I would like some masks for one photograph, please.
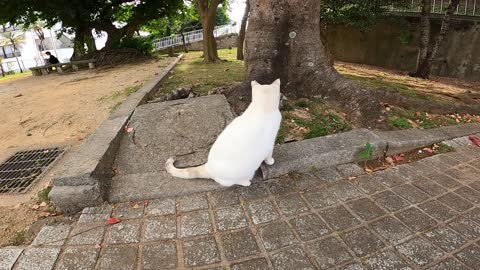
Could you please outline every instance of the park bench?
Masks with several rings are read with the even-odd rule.
[[[80,65],[84,65],[88,64],[89,69],[91,69],[95,68],[95,64],[96,60],[92,59],[88,60],[74,61],[73,62],[65,63],[52,64],[30,68],[31,72],[35,76],[47,75],[51,69],[51,68],[55,67],[58,73],[63,73],[65,68],[70,67],[75,71],[78,71]]]

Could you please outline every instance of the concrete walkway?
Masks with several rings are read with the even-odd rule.
[[[467,146],[451,153],[438,155],[421,161],[348,180],[346,176],[360,173],[354,164],[318,171],[305,175],[293,175],[256,184],[246,188],[235,188],[164,199],[120,204],[84,209],[78,221],[72,225],[44,226],[30,247],[8,247],[0,250],[0,269],[208,269],[256,270],[267,269],[457,269],[480,269],[480,147]],[[112,216],[120,218],[122,222],[108,226],[105,221]]]

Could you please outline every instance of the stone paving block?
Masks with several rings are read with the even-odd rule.
[[[459,182],[443,173],[435,172],[435,173],[428,175],[427,178],[435,182],[448,189],[451,189],[459,187],[463,184]]]
[[[372,177],[369,175],[363,175],[351,181],[353,185],[354,185],[359,189],[365,193],[367,194],[371,194],[379,192],[384,190],[387,188],[376,178]]]
[[[404,239],[413,233],[405,226],[396,219],[390,216],[387,216],[383,218],[369,224],[369,226],[381,236],[386,239],[391,243],[396,244],[400,242],[400,240]]]
[[[438,198],[438,200],[442,202],[457,211],[460,212],[466,211],[474,206],[473,204],[454,193],[448,193]]]
[[[213,233],[213,229],[211,221],[209,215],[208,211],[198,211],[200,212],[195,212],[184,214],[180,217],[180,237],[188,237],[204,235]]]
[[[362,257],[375,252],[379,250],[385,246],[377,236],[376,236],[365,227],[361,227],[352,231],[347,232],[341,235],[342,238],[348,247],[355,252],[356,255]]]
[[[409,164],[408,163],[408,167],[412,169],[418,173],[422,175],[429,175],[435,173],[437,173],[437,168],[433,168],[422,163],[418,162],[414,162]]]
[[[429,270],[468,270],[471,268],[468,268],[464,265],[454,259],[450,257],[429,268]]]
[[[261,201],[256,201],[248,203],[247,206],[248,212],[254,224],[259,224],[273,221],[279,218],[279,216],[275,210],[274,211],[273,205],[271,201],[267,201],[263,200]]]
[[[175,216],[165,216],[163,217],[159,217],[151,218],[145,221],[145,228],[144,237],[145,241],[155,241],[168,239],[172,239],[176,237],[176,220]]]
[[[246,200],[250,200],[261,199],[266,197],[269,196],[269,192],[266,186],[262,183],[255,183],[250,186],[240,188],[240,193],[242,197]]]
[[[242,206],[238,205],[216,210],[215,213],[215,218],[218,229],[221,231],[231,230],[236,229],[243,228],[247,226],[247,221]]]
[[[321,237],[330,233],[331,232],[327,225],[315,214],[311,214],[299,217],[290,220],[289,222],[300,237],[304,241],[312,240]]]
[[[340,265],[347,262],[351,260],[352,258],[350,254],[340,241],[334,237],[328,237],[328,238],[315,241],[308,244],[307,247],[308,253],[312,255],[317,263],[321,269],[325,269]]]
[[[69,236],[70,240],[68,242],[69,245],[94,245],[99,244],[102,242],[105,231],[105,223],[79,223],[74,225],[71,231]]]
[[[363,196],[363,192],[362,192],[353,185],[346,181],[338,181],[338,182],[334,184],[328,188],[328,191],[331,192],[338,198],[342,201],[346,201],[358,198],[362,196]]]
[[[194,194],[182,197],[179,200],[179,209],[181,212],[185,212],[197,210],[208,209],[208,204],[207,197],[205,193],[197,193],[199,194]]]
[[[480,191],[480,181],[477,181],[470,183],[470,187],[478,191]]]
[[[6,247],[8,248],[1,248],[0,251],[0,269],[3,270],[9,270],[13,268],[13,266],[24,249],[20,248]]]
[[[65,224],[61,224],[59,225],[48,225],[43,227],[37,235],[34,240],[32,244],[34,246],[62,246],[65,241],[68,235],[70,230],[70,226]]]
[[[414,231],[420,232],[425,230],[436,225],[436,221],[431,218],[427,215],[418,209],[414,207],[411,207],[395,214],[396,217]]]
[[[449,226],[459,233],[466,237],[466,238],[470,240],[474,240],[478,238],[480,238],[480,227],[479,223],[477,223],[472,219],[464,217],[459,217],[449,223]]]
[[[140,221],[134,221],[132,222],[123,222],[115,224],[109,227],[106,239],[107,244],[117,244],[134,243],[138,243],[140,240]]]
[[[384,185],[388,187],[392,187],[397,186],[403,184],[408,181],[406,180],[395,167],[390,169],[388,169],[374,173],[372,176],[382,183]]]
[[[351,210],[361,218],[366,221],[368,221],[379,217],[385,214],[386,213],[371,200],[366,198],[362,198],[354,201],[350,201],[347,205]]]
[[[310,211],[309,207],[307,205],[298,192],[293,194],[288,195],[281,197],[277,197],[277,203],[281,211],[287,216],[291,216],[301,214]]]
[[[478,171],[472,167],[467,165],[461,164],[456,167],[448,170],[444,173],[451,177],[463,183],[468,183],[473,181],[478,180]]]
[[[107,246],[102,250],[98,264],[98,269],[105,270],[132,270],[136,269],[137,261],[138,250],[138,246]]]
[[[441,154],[443,155],[439,155],[439,157],[438,157],[440,161],[450,166],[450,167],[455,166],[461,163],[462,162],[457,159],[455,159],[455,158],[445,154]]]
[[[298,246],[294,246],[285,249],[271,256],[272,265],[275,270],[313,270],[315,269],[308,259],[304,251]]]
[[[15,268],[17,270],[42,270],[53,269],[54,264],[60,252],[60,248],[49,247],[47,248],[32,248],[25,250],[18,260],[17,264]]]
[[[373,270],[383,270],[392,269],[413,270],[404,259],[397,254],[391,249],[387,249],[371,256],[365,259],[364,262],[367,268]]]
[[[347,229],[356,225],[360,224],[360,221],[355,218],[352,214],[350,214],[346,208],[342,206],[338,206],[336,207],[321,211],[320,213],[322,217],[327,223],[331,227],[335,230],[341,231]]]
[[[272,180],[274,181],[268,181],[265,183],[269,190],[273,195],[280,195],[288,193],[295,191],[295,187],[294,182],[293,180],[287,177],[283,177],[283,178]]]
[[[211,200],[213,208],[217,208],[230,206],[233,205],[238,204],[240,203],[239,196],[239,190],[235,188],[229,188],[229,189],[213,192],[211,194]]]
[[[423,266],[432,263],[442,257],[444,253],[438,248],[424,239],[422,238],[416,237],[400,245],[396,246],[397,250],[404,255],[414,263],[419,266]]]
[[[174,198],[164,198],[166,199],[151,200],[146,207],[146,214],[150,216],[167,215],[172,215],[176,213],[176,202]]]
[[[351,264],[350,264],[346,266],[339,268],[339,270],[364,270],[365,268],[361,265],[357,263],[353,263]]]
[[[272,223],[260,228],[259,233],[262,239],[264,247],[268,251],[272,251],[286,246],[291,245],[296,242],[295,236],[290,228],[286,222],[275,222],[277,223]]]
[[[99,251],[98,249],[89,247],[90,248],[72,247],[67,247],[64,251],[59,261],[58,261],[56,269],[63,269],[67,270],[69,269],[82,270],[86,270],[95,269],[95,266]]]
[[[177,268],[177,257],[176,242],[172,241],[165,242],[146,244],[143,249],[143,257],[142,262],[143,270],[171,269]]]
[[[96,207],[88,207],[83,209],[78,221],[79,223],[82,222],[93,222],[100,221],[104,222],[111,217],[112,211],[112,206],[107,204],[104,204],[104,205]]]
[[[240,231],[234,232],[229,232],[222,235],[222,239],[225,256],[228,260],[236,260],[245,257],[257,254],[259,251],[257,244],[253,235],[250,230],[244,230]]]
[[[465,186],[453,191],[457,194],[463,198],[468,200],[471,202],[478,204],[480,204],[480,192],[476,191],[473,189],[466,186]],[[480,178],[480,173],[479,176]]]
[[[345,177],[357,176],[360,175],[365,174],[365,172],[362,167],[354,163],[350,163],[346,164],[338,165],[336,168],[341,175]]]
[[[419,203],[428,199],[429,197],[427,194],[412,185],[408,184],[403,185],[399,186],[393,188],[392,190],[398,194],[412,203]]]
[[[434,244],[442,249],[447,252],[451,252],[459,248],[467,242],[461,235],[455,232],[447,227],[438,227],[434,229],[423,234],[425,238]]]
[[[438,156],[432,156],[423,159],[417,162],[420,162],[426,165],[436,169],[440,169],[444,170],[449,167],[438,158]]]
[[[291,176],[294,180],[294,186],[297,191],[304,191],[309,190],[327,183],[325,180],[321,179],[314,175],[310,173],[304,173],[302,174],[294,174]]]
[[[392,212],[397,211],[408,206],[410,206],[409,205],[408,201],[407,201],[391,191],[388,190],[374,195],[372,195],[372,199],[380,206]]]
[[[198,266],[202,266],[219,262],[221,261],[219,252],[214,238],[210,236],[205,237],[193,240],[183,242],[184,262],[187,267]]]
[[[322,179],[327,182],[335,182],[344,179],[344,175],[343,177],[338,170],[334,167],[326,167],[328,168],[323,168],[315,171],[314,174],[321,179]]]
[[[137,203],[125,203],[117,204],[114,209],[113,214],[113,216],[117,217],[123,220],[126,219],[133,219],[140,218],[143,216],[144,210],[144,204],[143,202],[139,202]]]
[[[456,254],[457,258],[468,266],[474,269],[478,269],[478,267],[480,264],[480,246],[472,245],[471,245]]]
[[[331,193],[329,192],[325,189],[317,189],[305,193],[304,196],[311,205],[315,208],[322,208],[335,205],[341,201]]]
[[[470,210],[466,213],[465,212],[465,217],[475,220],[476,222],[480,224],[480,207],[477,207]]]
[[[271,269],[269,268],[267,260],[264,258],[257,258],[259,259],[254,259],[238,263],[235,263],[230,266],[231,270],[267,270]]]
[[[419,180],[412,183],[415,186],[424,192],[432,196],[437,196],[445,193],[447,190],[440,185],[433,181],[425,178],[423,178]]]
[[[412,163],[408,164],[405,164],[397,166],[396,167],[398,174],[401,178],[411,181],[416,181],[420,178],[422,178],[421,174],[422,175],[424,175],[424,172],[417,170],[415,167],[411,166]]]
[[[424,212],[438,220],[442,221],[446,221],[453,218],[458,214],[444,204],[436,200],[430,200],[419,205],[418,207],[424,211]]]

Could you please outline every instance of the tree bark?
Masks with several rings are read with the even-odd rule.
[[[182,38],[182,42],[184,51],[186,53],[188,53],[188,50],[184,34],[183,32],[184,30],[182,27],[180,34]]]
[[[424,27],[427,27],[427,25],[423,25],[424,16],[423,11],[426,7],[422,5],[422,40],[421,47],[419,55],[419,61],[417,65],[417,69],[413,76],[428,79],[430,75],[432,65],[435,57],[446,36],[450,26],[451,18],[456,9],[458,5],[460,0],[452,0],[444,16],[439,34],[438,34],[432,47],[429,43],[430,37],[430,24],[428,23],[428,42],[425,51],[422,52],[422,47],[424,47],[423,41],[424,37]],[[430,2],[429,0],[423,0],[423,5]],[[428,4],[428,9],[430,6]]]
[[[244,14],[242,18],[241,25],[239,33],[237,40],[237,60],[244,60],[244,45],[246,29],[246,26],[249,15],[250,9],[250,5],[249,0],[246,0],[246,4]]]
[[[89,54],[94,52],[98,49],[96,49],[95,40],[92,33],[92,29],[90,29],[85,33],[85,37],[84,37],[87,47],[87,53],[89,53]]]
[[[204,62],[207,63],[215,62],[219,60],[217,48],[217,44],[213,33],[215,25],[215,21],[216,13],[220,0],[195,0],[200,17],[200,19],[203,29],[203,52]]]
[[[16,51],[17,53],[17,47],[15,43],[14,43],[12,39],[13,52],[14,54],[18,65],[21,73],[23,73],[23,70],[19,60]]]
[[[419,70],[420,66],[426,60],[430,45],[430,18],[431,0],[422,0],[421,22],[420,23],[420,46],[417,60],[417,64],[416,69]]]
[[[80,26],[75,30],[74,47],[74,51],[72,55],[71,60],[74,60],[79,58],[85,55],[86,54],[85,45],[85,37],[86,31],[87,31],[85,27]]]

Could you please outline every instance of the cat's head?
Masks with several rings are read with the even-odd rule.
[[[263,104],[264,106],[273,108],[278,110],[281,95],[280,90],[280,79],[276,79],[272,84],[262,85],[255,81],[251,81],[252,91],[252,102],[258,102]]]

